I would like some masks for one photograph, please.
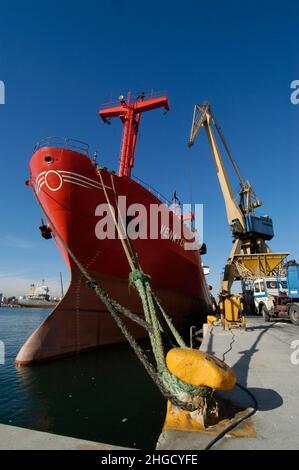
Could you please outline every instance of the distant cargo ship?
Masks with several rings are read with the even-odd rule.
[[[37,308],[48,308],[55,307],[59,301],[50,297],[49,292],[49,288],[45,285],[43,280],[40,285],[31,284],[29,288],[29,294],[21,298],[20,298],[18,302],[20,306],[24,307]]]

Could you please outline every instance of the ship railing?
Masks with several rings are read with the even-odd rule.
[[[172,202],[169,200],[158,191],[149,184],[145,182],[141,179],[134,175],[131,175],[131,178],[142,185],[144,187],[148,190],[162,202],[166,205],[168,206],[172,205]]]
[[[46,147],[61,147],[77,151],[86,155],[87,156],[89,156],[89,145],[86,143],[82,141],[65,137],[62,137],[52,136],[39,141],[35,146],[34,151],[36,151],[41,148]]]
[[[126,101],[129,99],[129,102],[134,102],[140,100],[147,100],[152,99],[159,98],[163,96],[167,96],[167,92],[165,91],[156,91],[158,92],[150,91],[152,92],[141,93],[138,95],[134,95],[129,93],[128,95],[124,97]],[[104,103],[100,105],[100,109],[104,109],[113,107],[120,106],[120,100],[111,100],[111,101]]]
[[[184,211],[184,207],[182,203],[178,201],[176,203],[174,207],[174,201],[171,201],[164,196],[149,184],[145,182],[141,179],[134,175],[131,175],[131,178],[139,183],[149,191],[155,196],[164,204],[170,209],[172,210],[177,209],[175,210],[176,215],[178,215],[177,211],[176,210],[180,210],[179,211],[180,216],[184,216]],[[192,220],[188,218],[189,219],[183,219],[184,221],[184,225],[185,225],[195,233],[198,230],[195,230],[192,226]],[[187,213],[189,214],[185,214],[186,215],[190,216],[191,214]]]

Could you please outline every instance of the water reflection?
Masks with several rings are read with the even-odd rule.
[[[0,398],[0,421],[30,428],[97,441],[139,448],[154,448],[157,439],[162,427],[165,411],[165,402],[127,344],[106,347],[99,350],[46,364],[29,368],[15,368],[14,360],[20,346],[33,330],[32,316],[37,315],[36,326],[41,322],[40,315],[45,317],[46,313],[29,312],[19,309],[10,318],[5,320],[0,309],[0,332],[6,331],[5,335],[10,343],[10,356],[2,370],[0,366],[1,393]],[[17,330],[12,325],[18,326],[20,321],[23,326]],[[12,321],[14,316],[18,317],[17,322]]]

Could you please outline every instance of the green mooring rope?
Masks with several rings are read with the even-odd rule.
[[[130,283],[137,291],[141,299],[146,321],[153,326],[153,331],[148,333],[150,338],[157,366],[157,370],[160,378],[170,392],[178,397],[183,392],[194,397],[196,396],[207,397],[211,395],[211,389],[208,387],[195,387],[179,379],[174,375],[170,373],[166,365],[160,325],[156,313],[155,304],[159,308],[170,329],[178,343],[182,348],[187,347],[183,340],[174,326],[166,313],[161,307],[155,295],[152,291],[149,281],[150,277],[144,273],[141,269],[136,269],[130,273],[129,279]]]
[[[104,291],[89,274],[65,242],[47,213],[33,188],[37,201],[45,215],[53,230],[85,278],[87,286],[93,289],[107,307],[108,310],[130,344],[139,359],[164,396],[176,406],[189,411],[193,411],[197,408],[193,404],[193,398],[199,397],[206,398],[211,397],[213,390],[208,387],[195,387],[179,379],[168,370],[165,360],[165,355],[161,333],[162,329],[157,317],[156,308],[163,317],[175,339],[178,345],[183,348],[187,347],[185,343],[162,307],[158,299],[151,289],[150,282],[150,276],[144,273],[141,268],[135,251],[129,239],[120,237],[131,271],[129,278],[129,282],[137,291],[141,300],[145,317],[145,321],[138,317],[109,297],[108,293]],[[138,323],[148,331],[149,336],[157,367],[156,373],[146,357],[130,333],[126,326],[121,320],[118,315],[120,312],[132,320]],[[99,174],[106,199],[110,209],[110,211],[112,207],[99,169]],[[113,220],[119,233],[126,233],[121,231],[114,215]],[[186,393],[189,397],[186,402],[186,395],[182,400],[182,393]],[[112,186],[114,191],[114,182],[111,174]],[[122,225],[124,221],[120,218]]]
[[[156,314],[156,307],[163,317],[177,342],[180,347],[186,347],[185,343],[174,326],[171,320],[161,306],[150,286],[150,276],[144,273],[138,260],[138,257],[130,240],[126,237],[120,236],[120,240],[124,249],[131,271],[129,278],[129,284],[134,287],[137,291],[141,300],[146,322],[153,326],[153,331],[149,332],[149,336],[157,367],[157,373],[167,389],[177,397],[183,392],[187,393],[191,398],[200,396],[203,397],[211,396],[213,390],[208,387],[195,387],[179,379],[169,371],[166,365],[165,356],[161,332],[161,327]],[[121,226],[118,225],[101,173],[101,168],[98,172],[102,188],[115,225],[118,233],[122,235],[126,233],[124,225],[117,202],[113,176],[111,174],[111,184],[115,199],[115,202]]]

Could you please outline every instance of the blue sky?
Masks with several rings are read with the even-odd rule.
[[[195,146],[190,151],[187,146],[194,103],[209,100],[243,175],[251,181],[264,206],[259,213],[273,216],[276,236],[270,245],[274,251],[290,251],[293,258],[299,259],[298,184],[299,105],[295,106],[290,103],[290,82],[299,78],[299,31],[298,27],[299,5],[296,1],[188,1],[73,1],[52,1],[1,2],[0,29],[0,80],[4,81],[6,89],[6,104],[0,106],[1,203],[0,262],[0,292],[21,294],[29,283],[45,277],[55,291],[58,287],[59,270],[68,278],[63,260],[54,243],[40,239],[38,228],[40,213],[30,189],[23,186],[28,174],[29,159],[35,142],[49,135],[59,135],[82,139],[99,151],[100,159],[108,168],[117,168],[121,133],[121,125],[116,120],[111,127],[103,125],[97,115],[99,105],[130,91],[167,90],[172,111],[165,116],[159,110],[143,116],[137,149],[134,173],[170,197],[175,189],[183,202],[190,202],[190,176],[192,172],[193,201],[205,204],[204,236],[209,250],[203,261],[211,266],[210,284],[219,285],[220,273],[230,249],[231,241],[222,197],[205,135],[200,135]],[[238,182],[233,179],[234,189]]]

